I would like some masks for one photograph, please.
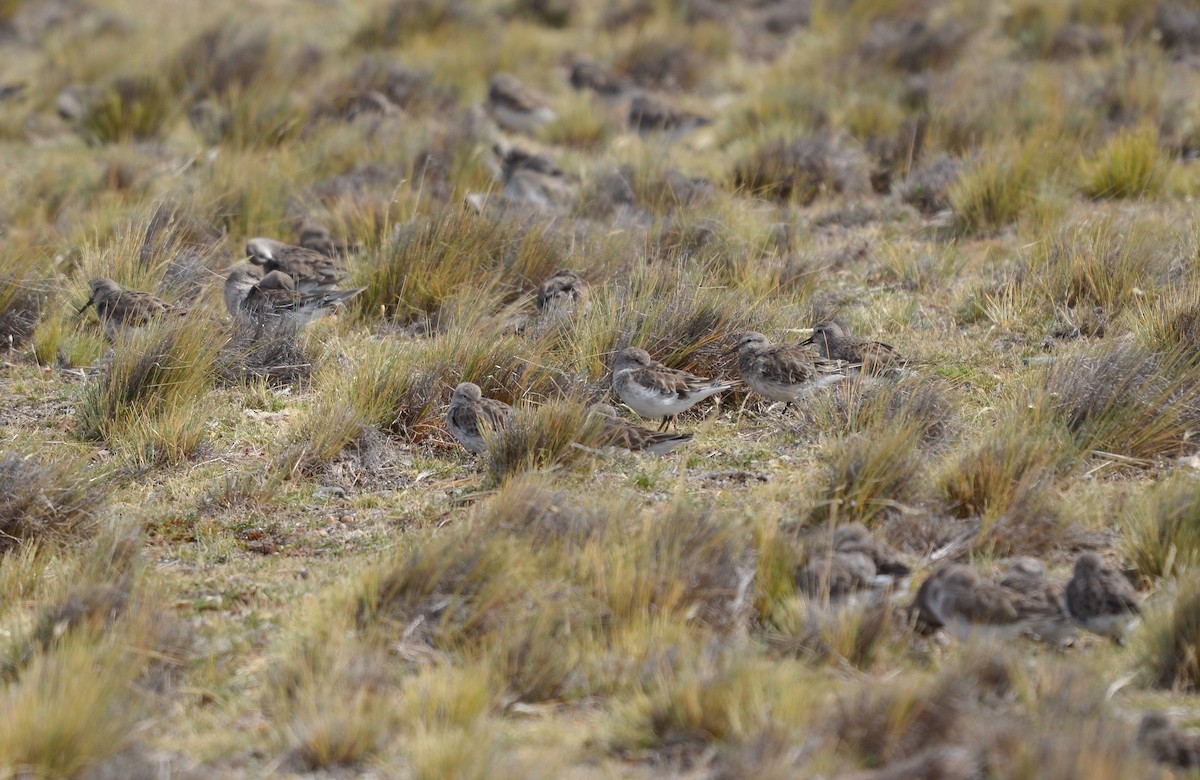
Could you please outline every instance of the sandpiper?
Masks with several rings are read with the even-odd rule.
[[[304,227],[300,235],[299,246],[303,248],[312,250],[332,259],[343,258],[357,251],[358,247],[354,243],[335,241],[329,230],[322,226],[313,224],[309,224]]]
[[[487,453],[487,443],[483,433],[489,431],[497,431],[508,427],[512,421],[513,409],[505,403],[492,399],[484,398],[478,385],[468,382],[461,383],[454,389],[445,420],[447,428],[457,441],[470,451],[477,454]]]
[[[823,358],[804,346],[787,344],[772,345],[762,333],[749,332],[741,335],[730,352],[737,352],[739,373],[742,379],[750,388],[772,400],[790,405],[800,397],[816,389],[841,381],[845,376],[842,366]]]
[[[626,91],[629,86],[627,81],[595,61],[582,59],[574,62],[571,68],[569,79],[571,86],[577,90],[590,90],[605,97],[612,98],[618,97]]]
[[[526,87],[512,75],[498,72],[493,78],[490,84],[485,107],[497,124],[506,130],[524,133],[535,133],[541,126],[555,119],[557,115],[549,106],[546,100]]]
[[[1026,633],[1034,638],[1041,639],[1052,644],[1061,644],[1075,634],[1075,629],[1066,612],[1063,586],[1059,583],[1048,581],[1045,575],[1045,565],[1038,559],[1028,556],[1015,559],[1008,567],[999,582],[1000,586],[1011,591],[1019,596],[1018,608],[1027,618]]]
[[[858,369],[865,374],[875,374],[901,366],[904,361],[892,346],[881,342],[868,340],[848,335],[838,323],[826,320],[813,326],[813,334],[805,343],[811,343],[824,359],[843,361]]]
[[[297,290],[292,277],[280,271],[271,271],[260,278],[252,268],[234,268],[227,278],[224,290],[224,301],[231,316],[245,323],[258,325],[288,319],[301,326],[343,307],[345,302],[362,292],[364,288],[341,291],[302,292]]]
[[[178,309],[165,303],[158,297],[146,292],[122,289],[116,282],[108,278],[98,278],[89,281],[90,297],[77,313],[81,315],[94,304],[99,318],[109,338],[114,340],[118,334],[126,330],[147,325],[160,315]]]
[[[796,575],[796,585],[798,590],[812,598],[823,598],[827,596],[831,602],[841,601],[855,593],[869,588],[875,579],[877,570],[870,557],[862,552],[840,552],[836,550],[824,550],[811,555],[808,562]]]
[[[650,132],[663,131],[679,135],[712,123],[710,118],[675,108],[663,99],[652,95],[643,93],[634,97],[630,104],[629,125],[643,135]]]
[[[970,567],[959,564],[951,564],[936,570],[919,589],[914,605],[924,622],[932,627],[944,626],[962,640],[974,634],[1001,637],[1020,634],[1024,630],[1026,621],[1018,608],[1016,594],[994,583],[985,580]],[[929,620],[924,613],[931,614],[934,620]]]
[[[887,544],[873,538],[867,528],[860,523],[855,522],[838,526],[833,532],[833,550],[844,554],[861,553],[869,557],[879,574],[899,579],[908,576],[911,572],[910,567],[901,560],[898,553]]]
[[[620,418],[614,408],[607,404],[594,404],[588,411],[598,420],[598,428],[594,437],[590,443],[598,447],[609,447],[635,452],[647,452],[653,455],[664,455],[692,440],[693,435],[667,432],[656,432],[628,422]]]
[[[259,237],[248,240],[245,249],[250,262],[263,268],[265,273],[280,271],[290,276],[295,283],[296,289],[304,292],[333,291],[346,274],[340,259],[327,256],[318,251],[268,238]]]
[[[582,309],[586,304],[587,286],[583,279],[572,270],[563,269],[556,272],[540,284],[537,291],[536,306],[538,313],[545,315],[554,315]]]
[[[1066,587],[1066,607],[1070,618],[1087,631],[1109,637],[1118,644],[1123,644],[1123,635],[1128,626],[1141,614],[1137,594],[1128,579],[1105,563],[1099,554],[1092,552],[1084,552],[1077,558],[1072,576]]]
[[[681,370],[670,368],[652,359],[646,351],[639,348],[627,347],[618,354],[614,365],[612,385],[620,399],[642,417],[663,420],[659,430],[665,430],[675,417],[707,397],[732,388],[735,384],[706,379]]]
[[[1137,735],[1137,742],[1139,747],[1158,762],[1186,769],[1200,767],[1200,734],[1184,732],[1175,725],[1165,713],[1153,711],[1145,712],[1140,722]]]

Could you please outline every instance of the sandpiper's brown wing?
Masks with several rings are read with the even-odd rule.
[[[479,403],[477,409],[477,418],[479,423],[492,430],[498,430],[508,427],[512,420],[513,414],[512,407],[500,401],[484,397]]]
[[[999,625],[1015,623],[1021,619],[1012,594],[994,583],[982,581],[971,588],[965,589],[957,594],[952,603],[953,609],[961,616],[972,623]]]
[[[128,326],[140,326],[148,323],[154,318],[168,311],[169,307],[159,298],[149,293],[130,290],[123,290],[118,293],[108,296],[102,301],[97,301],[97,310],[102,319],[109,320]]]
[[[692,434],[683,434],[653,431],[617,418],[604,417],[594,442],[599,446],[612,446],[635,452],[655,449],[658,445],[665,445],[671,442],[684,443],[692,439]]]

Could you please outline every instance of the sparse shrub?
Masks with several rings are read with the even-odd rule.
[[[105,481],[89,477],[85,465],[71,460],[57,460],[47,463],[32,455],[9,451],[0,454],[0,553],[10,552],[23,544],[68,543],[89,537],[95,529],[96,514],[107,498],[108,487]]]
[[[81,132],[88,141],[103,144],[151,138],[158,135],[175,109],[175,98],[165,80],[156,74],[119,78],[99,88],[89,98],[79,124]]]
[[[588,624],[587,616],[580,613],[579,605],[568,598],[567,592],[537,599],[524,610],[524,614],[509,617],[498,630],[490,655],[495,676],[506,684],[508,699],[513,702],[533,703],[562,698],[577,681],[578,652],[572,642],[572,633]]]
[[[1038,156],[1031,147],[1016,147],[1012,143],[989,148],[968,165],[950,189],[949,198],[959,229],[965,233],[972,233],[996,231],[1014,222],[1032,203],[1040,177]]]
[[[774,611],[771,623],[774,630],[766,634],[768,645],[776,652],[784,655],[813,659],[835,665],[849,664],[856,668],[866,669],[872,666],[893,624],[892,611],[877,603],[854,605],[826,611],[816,609],[803,599],[795,598],[786,602]]]
[[[829,471],[817,494],[819,503],[813,513],[813,521],[823,522],[828,518],[833,522],[861,522],[869,526],[893,510],[906,508],[918,495],[920,460],[915,448],[920,436],[917,428],[911,424],[896,424],[886,429],[845,437],[834,446],[829,461]]]
[[[691,90],[697,85],[707,64],[706,55],[694,47],[691,41],[676,34],[667,37],[655,35],[639,36],[628,50],[614,62],[614,70],[640,86],[651,89],[670,90]]]
[[[951,208],[950,195],[959,178],[962,165],[960,161],[947,155],[943,155],[910,172],[900,189],[901,198],[927,215]]]
[[[271,388],[302,385],[312,377],[318,358],[315,348],[303,338],[301,330],[294,322],[286,319],[263,327],[234,324],[231,337],[224,343],[216,360],[216,371],[219,378],[229,384],[260,382]]]
[[[1159,158],[1159,140],[1157,131],[1152,127],[1146,126],[1133,130],[1122,130],[1091,158],[1080,165],[1081,191],[1091,198],[1135,198],[1153,196],[1161,189],[1165,172]]]
[[[915,72],[946,67],[954,61],[965,46],[969,38],[969,29],[960,19],[949,19],[935,25],[924,19],[908,17],[879,18],[871,24],[859,49],[859,56],[867,62],[882,64],[900,70]]]
[[[1200,486],[1195,479],[1187,475],[1177,475],[1165,479],[1129,501],[1125,507],[1120,525],[1125,534],[1125,549],[1132,564],[1143,577],[1156,578],[1182,576],[1200,564]]]
[[[189,115],[193,126],[207,145],[227,145],[241,149],[259,149],[283,146],[299,137],[308,125],[310,110],[306,102],[291,90],[281,89],[276,85],[265,85],[244,90],[236,89],[218,98],[207,99],[193,107]]]
[[[1146,624],[1142,629],[1138,656],[1140,669],[1148,685],[1180,692],[1193,693],[1200,689],[1200,587],[1190,578],[1178,579],[1178,589],[1173,595],[1170,605],[1156,610],[1145,619]]]

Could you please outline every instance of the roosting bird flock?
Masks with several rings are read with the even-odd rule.
[[[643,349],[630,346],[618,351],[612,367],[611,388],[622,403],[642,418],[661,421],[657,431],[627,421],[610,404],[598,403],[588,408],[592,446],[663,456],[693,439],[693,434],[667,431],[678,416],[708,398],[742,386],[788,408],[807,395],[851,377],[870,378],[902,372],[906,363],[894,346],[853,336],[836,322],[818,322],[803,342],[772,344],[762,332],[742,333],[724,354],[737,354],[738,380],[713,380],[662,364]],[[952,563],[935,568],[920,586],[907,610],[915,626],[928,633],[942,628],[962,639],[975,634],[994,638],[1024,636],[1058,646],[1071,641],[1080,628],[1122,643],[1125,632],[1141,614],[1137,594],[1127,578],[1092,551],[1079,555],[1071,579],[1064,584],[1047,581],[1044,563],[1031,557],[1016,559],[997,583],[989,580],[967,565]],[[340,308],[363,289],[338,289],[347,275],[342,260],[348,249],[335,245],[322,230],[305,232],[302,246],[265,238],[253,238],[246,244],[247,261],[229,271],[223,296],[231,318],[256,327],[287,319],[300,326]],[[858,522],[836,526],[828,545],[815,545],[806,565],[794,574],[798,591],[832,605],[894,594],[912,570],[895,551],[876,539]],[[464,381],[453,389],[445,418],[446,430],[467,450],[479,456],[489,453],[489,437],[511,426],[515,409],[501,401],[484,396],[480,386]],[[92,280],[91,296],[80,313],[93,303],[109,337],[115,339],[123,330],[144,326],[157,316],[180,311],[149,293],[123,289],[111,279]],[[535,303],[540,317],[560,317],[587,310],[589,289],[580,274],[562,269],[538,286]]]

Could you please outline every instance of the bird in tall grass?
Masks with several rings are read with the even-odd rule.
[[[110,278],[96,278],[89,282],[90,295],[86,303],[76,313],[81,316],[93,304],[108,337],[112,339],[132,329],[148,325],[157,318],[167,313],[181,311],[176,307],[168,304],[156,296],[146,292],[124,289]]]
[[[249,262],[262,267],[264,274],[274,271],[279,271],[291,277],[297,290],[305,292],[334,291],[339,283],[347,274],[340,257],[330,257],[316,250],[289,244],[269,238],[257,237],[247,241],[245,249]]]
[[[505,73],[498,73],[493,78],[489,86],[485,108],[499,126],[508,131],[531,134],[535,132],[543,125],[555,119],[556,114],[545,99],[528,88],[512,75]]]
[[[594,437],[589,443],[598,447],[609,447],[634,452],[646,452],[653,455],[664,455],[692,440],[693,435],[649,430],[621,419],[614,408],[607,404],[595,404],[589,408],[590,415],[598,423]]]
[[[857,367],[864,374],[878,374],[901,367],[905,362],[893,346],[881,342],[864,339],[848,334],[837,322],[825,321],[814,325],[812,336],[804,343],[813,345],[821,357],[830,360],[838,360]]]
[[[1123,636],[1128,627],[1140,616],[1141,612],[1136,591],[1126,577],[1106,564],[1099,554],[1094,552],[1083,552],[1076,560],[1072,576],[1066,587],[1066,607],[1071,619],[1087,631],[1108,637],[1118,644],[1123,644]]]
[[[445,420],[447,429],[464,448],[476,454],[485,454],[488,448],[484,433],[496,431],[506,428],[511,424],[513,416],[513,407],[500,401],[483,397],[481,388],[473,383],[466,382],[458,384],[453,392]]]
[[[297,289],[293,278],[279,270],[271,271],[260,277],[250,268],[235,268],[227,278],[224,290],[224,301],[231,316],[244,323],[258,325],[287,320],[301,326],[344,307],[345,302],[362,292],[365,288],[346,290],[304,292]]]

